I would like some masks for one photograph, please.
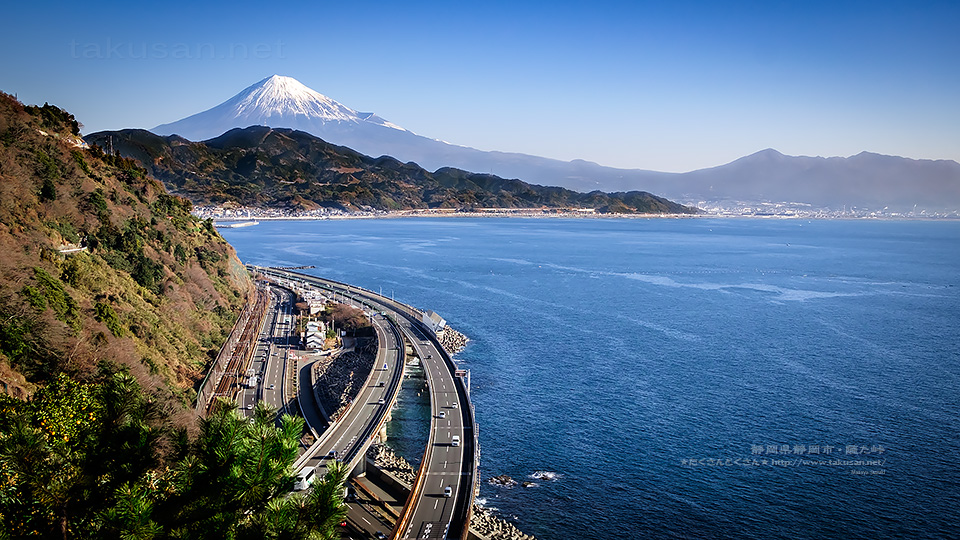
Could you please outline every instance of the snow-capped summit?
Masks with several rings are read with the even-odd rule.
[[[292,77],[274,75],[252,85],[218,106],[175,122],[158,126],[151,131],[163,135],[177,134],[191,140],[201,140],[215,137],[233,128],[259,125],[299,129],[321,136],[332,127],[326,124],[354,124],[358,130],[364,124],[407,132],[403,128],[371,113],[360,113],[304,85]]]
[[[236,116],[259,123],[272,117],[282,117],[292,115],[301,115],[313,118],[321,118],[325,120],[355,122],[360,120],[356,112],[349,108],[309,88],[293,78],[278,75],[274,75],[249,87],[223,104],[235,112]]]

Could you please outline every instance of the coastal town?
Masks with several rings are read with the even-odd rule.
[[[591,208],[483,208],[469,209],[439,208],[391,211],[363,207],[354,211],[325,207],[307,211],[298,211],[281,208],[194,206],[193,214],[202,219],[210,219],[228,225],[237,222],[250,224],[263,220],[301,220],[358,219],[412,217],[509,217],[582,218],[719,217],[792,218],[803,219],[960,219],[960,209],[952,211],[930,211],[920,208],[907,212],[890,210],[889,208],[875,209],[852,206],[835,209],[815,207],[806,203],[730,201],[716,202],[701,201],[690,205],[702,210],[697,215],[652,214],[602,214]]]

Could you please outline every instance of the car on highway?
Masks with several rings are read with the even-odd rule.
[[[270,390],[274,390],[275,389],[275,385],[274,384],[270,384],[269,387]]]
[[[441,411],[440,413],[439,411],[438,418],[440,419],[444,419],[446,415],[447,414],[443,411]]]
[[[457,435],[453,435],[451,441],[451,446],[458,447],[460,444],[460,437]]]
[[[375,538],[378,540],[386,540],[387,536],[382,532],[381,531],[377,531],[375,534]]]
[[[452,488],[449,486],[448,486],[444,488],[444,497],[446,497],[448,498],[452,496]]]
[[[380,398],[378,401],[378,404],[381,405],[385,404],[385,400],[384,398]]]

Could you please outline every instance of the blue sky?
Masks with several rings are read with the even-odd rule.
[[[263,2],[185,2],[65,3],[39,0],[5,7],[4,32],[0,33],[0,88],[27,103],[51,102],[73,112],[89,131],[130,127],[150,128],[210,108],[271,74],[288,75],[356,110],[372,112],[422,135],[487,150],[513,151],[562,159],[579,158],[613,166],[678,172],[719,165],[770,146],[790,155],[846,156],[866,151],[928,159],[960,159],[960,2],[683,2],[424,2],[303,2],[280,6]]]

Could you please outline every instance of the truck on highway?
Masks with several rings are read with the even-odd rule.
[[[301,491],[308,489],[312,484],[315,478],[315,467],[307,466],[302,469],[298,474],[294,486],[294,490]]]

